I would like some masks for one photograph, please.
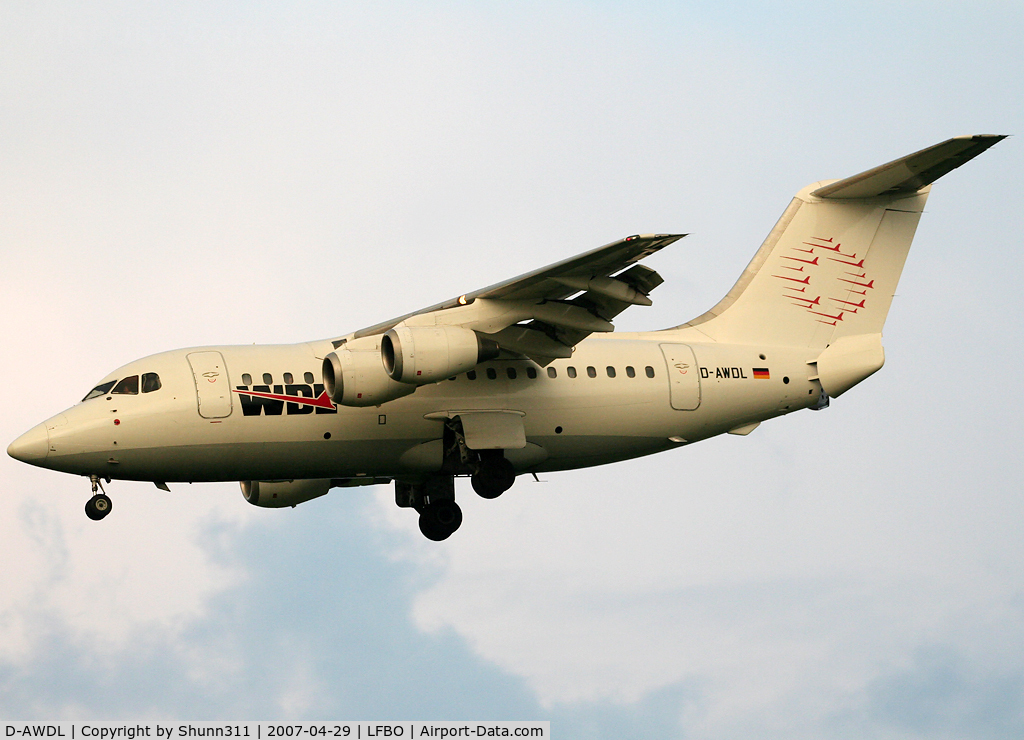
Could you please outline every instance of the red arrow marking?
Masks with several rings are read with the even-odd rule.
[[[781,265],[783,266],[779,266],[783,269],[789,269],[795,271],[804,272],[805,268],[801,266],[802,267],[797,267],[785,265]]]
[[[787,289],[792,291],[799,292],[801,293],[806,292],[806,287],[797,288],[792,286],[783,286],[783,289]]]
[[[834,258],[828,258],[832,261],[835,261],[842,264],[845,264],[860,268],[863,268],[864,264],[864,259],[862,259],[856,263],[838,259]],[[852,256],[855,257],[855,255]]]
[[[865,307],[866,299],[863,300],[858,303],[854,303],[847,301],[839,299],[831,298],[830,300],[837,301],[835,302],[846,304],[853,307],[858,308]]]
[[[808,308],[812,305],[818,305],[820,302],[820,296],[818,296],[812,300],[804,298],[797,296],[789,296],[793,300],[805,301],[809,305],[803,306]],[[802,305],[800,304],[793,304],[796,305]]]
[[[804,242],[804,244],[813,248],[823,248],[832,251],[838,252],[841,245],[831,246],[821,244],[817,244],[809,242]]]
[[[841,281],[847,282],[860,287],[870,288],[874,288],[873,280],[868,283],[861,283],[850,280],[839,278],[840,282]]]
[[[833,240],[833,238],[828,238],[828,239],[817,237],[810,237],[810,238],[818,241],[822,241],[831,243]]]
[[[866,272],[858,274],[848,271],[844,274],[848,274],[859,278],[866,278]]]
[[[278,394],[245,390],[233,389],[234,392],[241,394],[283,401],[329,409],[337,409],[336,405],[331,402],[330,398],[325,390],[316,398]]]
[[[830,319],[833,319],[837,321],[843,321],[843,311],[837,316],[827,314],[813,311],[810,312],[810,313],[823,316]]]
[[[818,265],[818,259],[819,259],[816,255],[813,260],[809,260],[793,257],[783,255],[782,258],[800,262],[811,265]],[[803,252],[809,250],[797,250]]]
[[[778,278],[795,282],[803,284],[809,284],[810,276],[807,276],[804,280],[799,280],[795,278],[788,277],[782,276],[774,275],[772,276]]]

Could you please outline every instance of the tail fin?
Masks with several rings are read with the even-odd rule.
[[[713,309],[683,326],[693,327],[715,340],[740,343],[759,343],[822,349],[842,338],[880,334],[932,182],[999,142],[1005,136],[983,135],[955,138],[846,179],[811,185],[797,194],[733,288]]]

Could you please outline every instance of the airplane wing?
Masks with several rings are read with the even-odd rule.
[[[359,331],[333,342],[336,349],[350,340],[383,334],[399,324],[460,326],[474,330],[497,342],[503,350],[528,356],[544,366],[554,358],[571,356],[573,346],[594,331],[613,331],[612,319],[631,305],[652,305],[648,294],[664,281],[656,272],[637,263],[644,258],[682,238],[685,234],[631,236],[540,269]]]

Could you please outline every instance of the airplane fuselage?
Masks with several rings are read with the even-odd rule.
[[[333,348],[328,341],[289,345],[200,347],[161,353],[131,363],[110,374],[109,380],[155,372],[162,387],[151,393],[105,394],[75,405],[46,422],[46,455],[34,464],[66,472],[116,479],[174,482],[259,480],[416,478],[441,469],[442,420],[461,411],[498,410],[522,413],[527,446],[504,453],[519,473],[573,469],[646,455],[704,439],[818,403],[822,386],[812,378],[806,350],[689,342],[685,332],[668,331],[598,336],[580,343],[571,359],[557,360],[543,368],[527,359],[495,360],[380,406],[357,408],[333,405],[322,394],[322,357]],[[209,382],[196,360],[222,357],[224,376]]]

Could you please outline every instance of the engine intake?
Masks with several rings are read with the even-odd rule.
[[[391,379],[416,386],[436,382],[471,369],[481,362],[497,358],[500,351],[498,344],[468,328],[447,326],[434,326],[414,327],[399,325],[388,331],[381,340],[381,357],[384,369]]]
[[[380,351],[375,346],[369,350],[340,350],[326,355],[323,364],[324,385],[328,394],[336,404],[353,407],[374,406],[407,395],[415,391],[415,387],[392,380],[385,371],[381,361]]]

